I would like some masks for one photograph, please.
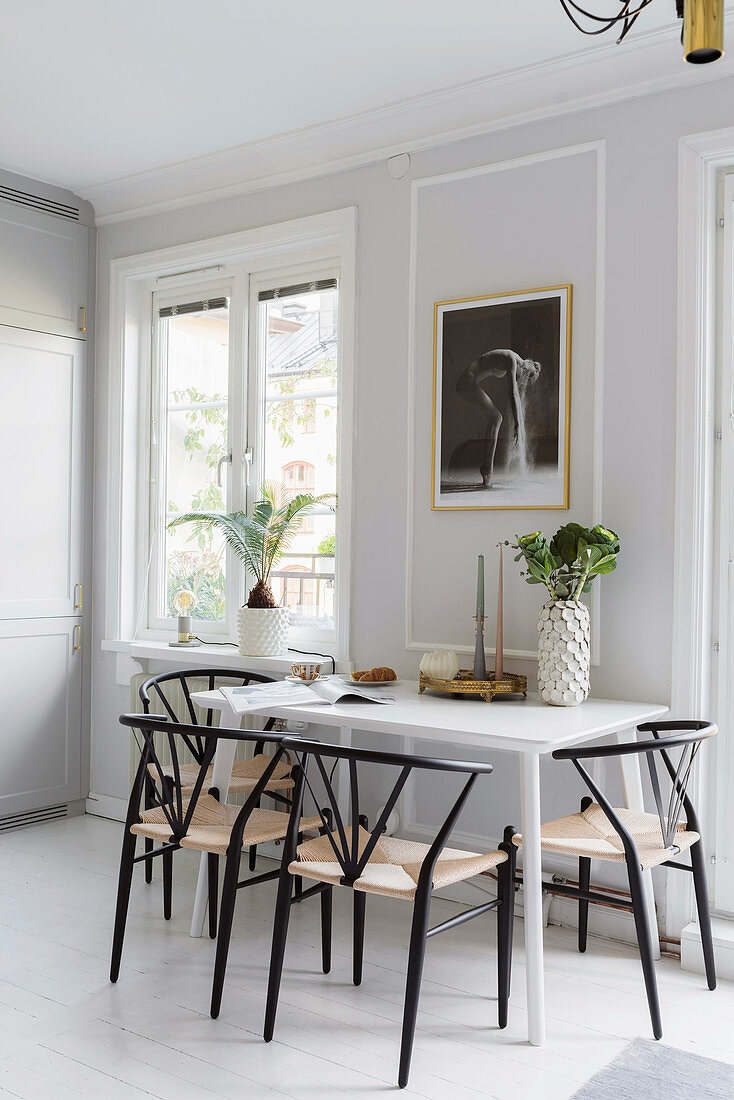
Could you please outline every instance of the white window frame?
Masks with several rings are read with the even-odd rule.
[[[152,363],[151,303],[153,291],[170,286],[176,297],[194,284],[211,286],[232,280],[232,316],[243,316],[243,325],[230,324],[230,354],[243,363],[252,333],[248,332],[252,287],[266,271],[268,283],[276,272],[329,269],[339,276],[339,408],[338,473],[339,484],[337,578],[337,628],[335,641],[318,647],[347,663],[350,651],[350,620],[355,322],[356,208],[349,208],[114,260],[110,263],[110,300],[108,422],[108,499],[105,601],[105,648],[119,649],[135,640],[170,640],[170,631],[152,630],[142,625],[147,622],[148,578],[151,565],[150,523],[148,514],[150,457],[149,425],[151,418],[150,386]],[[244,482],[244,456],[235,449],[228,471],[229,486]],[[231,570],[240,580],[235,607],[242,603],[244,580],[241,570]],[[230,439],[244,438],[243,425],[230,424]],[[245,302],[242,311],[234,308],[238,299]]]

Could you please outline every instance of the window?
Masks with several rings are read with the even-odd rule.
[[[252,509],[264,481],[281,484],[289,496],[308,494],[329,498],[305,516],[270,581],[276,601],[291,608],[292,632],[297,644],[335,641],[336,633],[336,499],[338,444],[338,284],[334,276],[276,287],[268,275],[259,275],[249,289],[255,312],[248,346],[229,335],[245,328],[245,295],[233,292],[233,282],[153,294],[154,353],[153,357],[150,502],[151,558],[147,622],[152,629],[169,628],[181,610],[192,615],[197,634],[236,637],[236,612],[254,581],[231,554],[219,532],[189,522],[170,529],[171,519],[192,511],[223,512]]]
[[[175,621],[170,617],[168,571],[177,553],[192,557],[201,550],[190,529],[166,531],[169,514],[190,507],[193,495],[220,492],[226,510],[252,509],[266,475],[279,478],[290,461],[310,462],[314,467],[315,492],[338,488],[338,511],[322,508],[313,518],[313,533],[302,531],[294,547],[303,557],[279,563],[291,577],[288,600],[300,606],[291,635],[294,647],[333,653],[340,661],[349,658],[352,414],[355,326],[356,208],[352,207],[114,259],[110,264],[109,383],[107,446],[109,467],[103,648],[121,652],[132,641],[159,643],[170,640]],[[225,549],[218,561],[221,572],[210,569],[207,584],[218,589],[219,605],[194,607],[195,631],[205,640],[237,640],[237,611],[246,598],[248,580],[241,566]],[[181,381],[176,378],[185,307],[200,303],[190,320],[227,320],[226,341],[205,367],[201,345],[197,351],[199,367]],[[216,413],[221,423],[217,450],[213,423],[208,424],[192,459],[182,440],[201,427],[186,416]],[[298,452],[288,453],[266,411],[280,402],[286,429],[299,443]],[[330,436],[326,457],[332,478],[321,485],[322,461],[299,445],[319,444],[324,427]],[[318,341],[321,354],[306,346],[311,366],[290,345],[295,338]],[[273,363],[275,332],[268,347],[268,324],[279,335],[284,362]],[[189,591],[204,584],[193,572],[181,578]],[[208,463],[221,448],[221,428],[226,420],[226,445],[215,465]],[[218,318],[213,317],[212,302],[217,296],[227,300]],[[336,363],[321,376],[313,372],[320,359]],[[268,385],[268,366],[289,368]],[[287,392],[288,374],[299,395],[289,402]],[[212,379],[213,359],[218,358],[220,374]],[[311,398],[302,372],[318,395]]]

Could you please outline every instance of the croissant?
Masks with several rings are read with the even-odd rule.
[[[392,681],[398,678],[393,669],[387,666],[379,666],[366,671],[357,672],[353,673],[353,680],[364,682],[373,682]]]

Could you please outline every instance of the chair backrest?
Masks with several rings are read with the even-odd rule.
[[[698,818],[688,792],[688,788],[694,761],[703,741],[715,735],[718,729],[714,724],[699,720],[670,720],[645,723],[637,726],[638,734],[652,733],[652,740],[639,740],[631,743],[592,747],[579,746],[554,752],[553,757],[558,760],[570,760],[577,770],[627,847],[631,839],[606,797],[581,761],[644,754],[646,760],[664,847],[679,850],[674,841],[685,809],[687,829],[700,832]]]
[[[212,691],[224,681],[229,686],[246,686],[252,683],[274,683],[273,678],[250,672],[240,672],[229,669],[204,669],[178,670],[153,676],[140,685],[139,694],[144,713],[149,715],[151,706],[151,695],[156,697],[172,722],[197,726],[202,725],[191,697],[191,682],[204,680]],[[188,738],[187,746],[196,762],[200,764],[206,742],[197,734]],[[204,715],[206,727],[213,727],[214,708],[206,708]],[[183,697],[185,714],[174,706],[174,699]],[[268,718],[264,725],[264,731],[272,730],[274,723],[274,718]],[[179,691],[171,692],[170,687],[176,687]]]
[[[170,722],[164,717],[141,714],[122,714],[119,719],[122,725],[131,729],[140,754],[140,758],[129,799],[127,819],[128,827],[139,820],[140,807],[146,776],[151,776],[155,781],[148,793],[149,799],[148,809],[157,808],[161,810],[173,836],[178,839],[186,835],[198,801],[205,790],[207,770],[212,762],[219,739],[253,742],[260,746],[270,744],[277,748],[251,792],[238,818],[246,821],[279,762],[285,755],[283,744],[284,736],[270,731],[250,731]],[[202,745],[196,777],[192,787],[190,778],[183,784],[181,778],[181,752],[184,745],[192,752],[191,745],[196,737]],[[168,750],[170,762],[163,762],[156,744],[156,734],[161,737]]]
[[[327,744],[299,738],[285,737],[282,745],[300,763],[300,777],[293,800],[291,822],[288,841],[293,846],[293,825],[300,818],[304,792],[308,789],[314,801],[336,860],[343,872],[342,883],[349,886],[360,877],[384,830],[388,819],[413,769],[460,773],[468,777],[457,799],[439,830],[423,864],[421,874],[432,875],[433,868],[461,812],[478,775],[492,773],[492,764],[440,759]],[[371,831],[366,828],[366,819],[360,811],[360,775],[358,765],[362,763],[396,767],[400,770],[381,812]],[[346,823],[332,781],[334,770],[340,760],[347,760],[349,776],[349,812]],[[315,792],[308,774],[308,763],[313,760],[323,788],[332,820],[325,814],[322,802]],[[329,771],[325,762],[333,762]]]

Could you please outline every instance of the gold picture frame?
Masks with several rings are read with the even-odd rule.
[[[434,332],[431,490],[431,510],[568,510],[570,495],[571,358],[573,285],[569,283],[527,290],[440,301],[434,304]]]

